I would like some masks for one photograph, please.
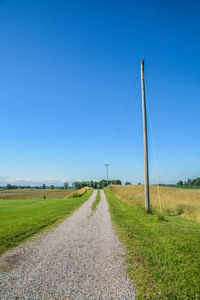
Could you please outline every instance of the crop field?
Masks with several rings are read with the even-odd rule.
[[[192,218],[186,210],[180,215],[178,211],[178,205],[184,205],[183,207],[195,206],[199,207],[199,190],[185,190],[161,187],[161,192],[163,203],[163,208],[166,213],[170,210],[169,215],[165,215],[164,220],[159,219],[158,215],[154,211],[148,215],[143,209],[144,195],[144,186],[134,186],[122,187],[113,186],[105,189],[106,196],[109,204],[110,212],[119,236],[123,241],[126,248],[126,258],[128,265],[128,271],[129,275],[134,281],[135,287],[137,291],[137,299],[200,299],[200,223],[184,219],[185,218]],[[156,194],[156,187],[151,187],[151,197],[153,210],[159,211]],[[194,200],[191,196],[194,195]]]
[[[27,238],[40,231],[52,224],[60,222],[64,218],[68,216],[89,198],[92,193],[92,189],[84,188],[84,189],[74,192],[68,197],[65,196],[70,193],[65,191],[61,194],[59,190],[59,199],[56,192],[52,199],[54,191],[50,194],[46,191],[49,198],[43,199],[43,193],[40,194],[40,197],[34,198],[29,198],[31,193],[27,193],[27,199],[16,199],[10,200],[0,199],[0,253],[2,253],[6,250],[18,244]],[[11,193],[13,197],[20,194],[16,192]],[[22,191],[24,198],[26,191]]]
[[[200,223],[200,189],[185,189],[168,187],[156,186],[150,186],[150,194],[151,208],[154,213],[159,214],[163,214],[167,216],[176,216],[178,215],[188,220],[192,220]],[[144,208],[144,185],[131,185],[129,186],[113,186],[110,188],[114,191],[118,198],[129,204],[137,207]]]
[[[68,196],[71,193],[75,191],[72,189],[14,189],[12,190],[0,190],[0,199],[20,199],[41,198],[44,196],[46,196],[46,198],[64,198]]]

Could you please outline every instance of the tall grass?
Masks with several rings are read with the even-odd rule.
[[[186,219],[195,221],[200,223],[200,189],[184,189],[168,187],[159,186],[160,198],[159,202],[158,186],[150,186],[150,194],[151,208],[154,213],[158,214],[162,214],[170,216],[180,215],[182,217]],[[118,198],[129,204],[137,207],[144,208],[144,185],[131,185],[129,186],[113,186],[109,187],[114,191]]]
[[[86,186],[87,187],[83,187],[82,189],[74,191],[74,192],[69,195],[69,197],[74,198],[80,197],[90,188]]]

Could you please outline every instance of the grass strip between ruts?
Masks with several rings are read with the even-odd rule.
[[[92,203],[91,209],[94,211],[95,211],[101,199],[100,192],[98,189],[95,201]]]

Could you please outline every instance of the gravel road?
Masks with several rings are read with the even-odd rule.
[[[135,299],[135,295],[130,281],[125,274],[125,263],[122,255],[123,249],[114,232],[108,210],[108,205],[103,191],[101,191],[101,200],[96,210],[93,214],[91,210],[91,205],[95,198],[97,193],[95,190],[90,199],[85,203],[71,216],[58,226],[49,232],[45,232],[15,248],[7,252],[0,257],[0,299],[21,299],[38,299],[42,300],[53,299],[125,299]]]

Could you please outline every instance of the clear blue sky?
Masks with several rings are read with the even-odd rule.
[[[200,4],[198,0],[184,1],[177,0],[171,1],[86,1],[33,0],[27,1],[1,0],[0,5],[0,93],[1,112],[0,123],[1,136],[0,159],[0,185],[7,182],[34,183],[71,181],[75,180],[102,179],[105,175],[104,163],[110,163],[110,177],[124,181],[129,180],[134,183],[143,182],[143,146],[141,100],[139,71],[141,58],[145,56],[145,71],[147,95],[150,111],[158,172],[160,181],[165,183],[200,176],[200,61],[199,57],[200,49]],[[155,183],[155,163],[151,139],[149,135],[150,151],[150,181]]]

